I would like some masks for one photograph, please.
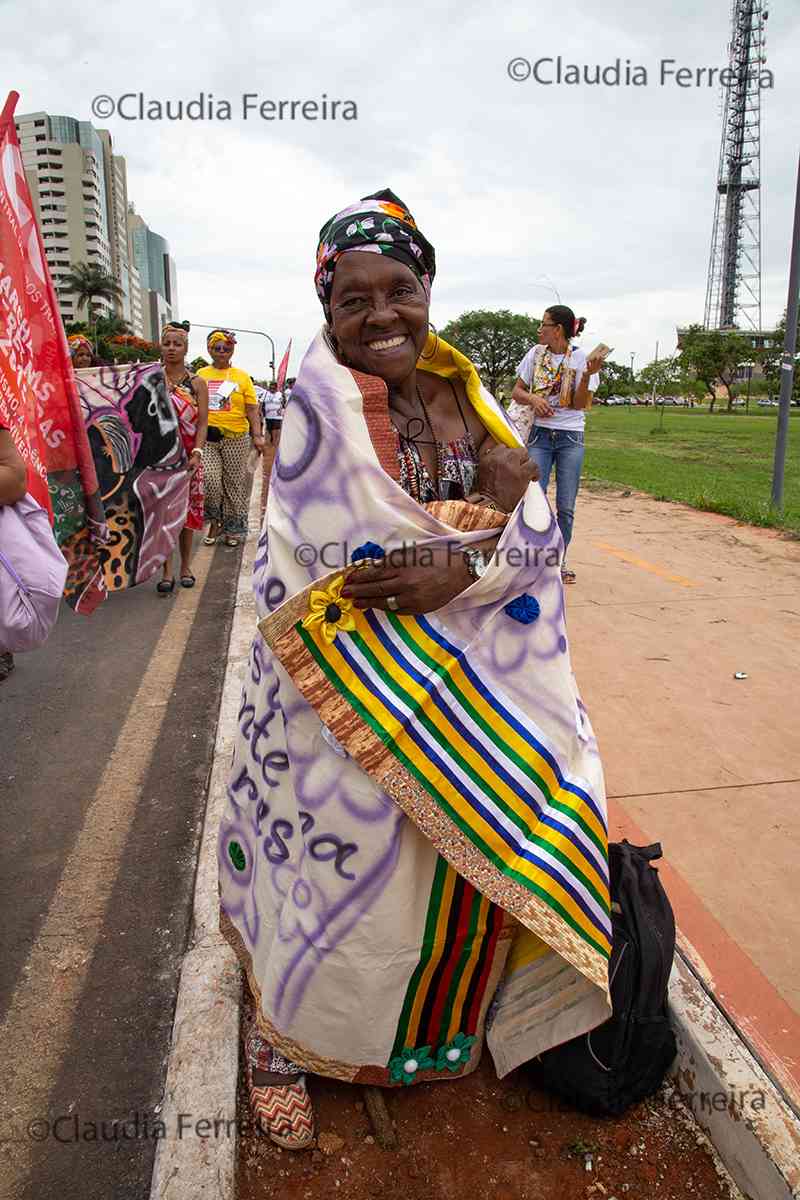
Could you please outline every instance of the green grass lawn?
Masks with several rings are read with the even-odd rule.
[[[784,485],[784,512],[780,515],[770,510],[771,483],[777,419],[775,408],[751,416],[718,414],[667,407],[664,412],[664,434],[652,432],[659,425],[659,411],[649,407],[613,407],[595,406],[587,416],[585,478],[626,485],[662,499],[680,501],[697,508],[728,514],[747,523],[780,527],[800,533],[800,413],[793,411],[790,421]]]

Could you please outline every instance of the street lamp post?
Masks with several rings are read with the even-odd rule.
[[[749,361],[747,365],[748,369],[747,389],[746,400],[746,415],[749,415],[749,408],[750,398],[753,363]]]
[[[630,383],[631,389],[631,394],[629,398],[629,407],[632,407],[633,403],[633,389],[635,381],[634,370],[634,360],[636,356],[636,352],[631,352],[630,357],[630,371],[631,379]]]
[[[560,295],[554,284],[552,280],[547,274],[541,274],[536,278],[545,280],[555,295],[559,304],[561,304],[561,300]]]
[[[264,331],[248,329],[230,326],[223,326],[233,332],[240,332],[264,337],[269,341],[271,348],[271,358],[269,364],[272,374],[273,383],[276,379],[275,370],[275,349],[274,342],[270,335]],[[192,328],[202,328],[211,329],[224,328],[220,325],[213,325],[191,321],[190,324]]]
[[[798,295],[800,291],[800,163],[799,159],[794,215],[793,237],[790,258],[789,284],[784,345],[781,366],[778,419],[774,458],[771,500],[773,507],[779,510],[783,508],[784,472],[788,436],[790,409],[793,388],[798,322]]]

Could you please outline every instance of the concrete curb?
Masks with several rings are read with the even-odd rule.
[[[227,776],[238,724],[238,706],[257,614],[250,584],[260,524],[261,486],[256,478],[251,496],[248,533],[240,572],[195,889],[192,931],[181,973],[161,1118],[167,1132],[158,1144],[149,1200],[231,1200],[235,1193],[237,1093],[241,977],[237,959],[218,930],[217,833],[226,798]],[[673,1070],[675,1084],[735,1182],[749,1200],[800,1200],[800,1121],[679,951],[670,980],[670,1000],[679,1053]]]
[[[237,1093],[241,988],[241,976],[237,958],[218,930],[217,837],[226,798],[227,778],[237,730],[239,701],[257,617],[251,583],[260,526],[260,474],[255,475],[249,509],[249,528],[241,563],[194,894],[192,928],[181,971],[163,1102],[159,1116],[167,1133],[158,1141],[149,1200],[229,1200],[234,1195],[237,1145]]]
[[[679,951],[676,955],[668,992],[679,1053],[674,1068],[675,1084],[709,1138],[724,1165],[746,1197],[756,1200],[792,1200],[800,1196],[800,1121],[745,1044],[741,1034],[729,1022]]]

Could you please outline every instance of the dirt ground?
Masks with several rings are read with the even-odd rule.
[[[597,1119],[577,1113],[533,1085],[522,1070],[498,1082],[487,1051],[476,1073],[451,1083],[434,1083],[383,1092],[397,1135],[399,1149],[385,1152],[376,1143],[360,1087],[312,1076],[310,1088],[317,1115],[317,1147],[301,1153],[284,1152],[247,1124],[239,1143],[237,1200],[328,1200],[337,1195],[353,1200],[456,1200],[468,1195],[483,1200],[669,1200],[741,1200],[740,1194],[716,1161],[706,1139],[670,1085],[620,1119]],[[239,1113],[248,1112],[246,1087],[240,1074]]]

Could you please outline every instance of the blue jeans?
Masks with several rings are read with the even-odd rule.
[[[556,505],[557,521],[563,537],[565,555],[572,536],[574,513],[584,455],[584,433],[581,429],[572,431],[549,429],[534,425],[528,444],[528,456],[539,467],[539,480],[544,491],[547,491],[551,470],[555,464],[556,488]]]

